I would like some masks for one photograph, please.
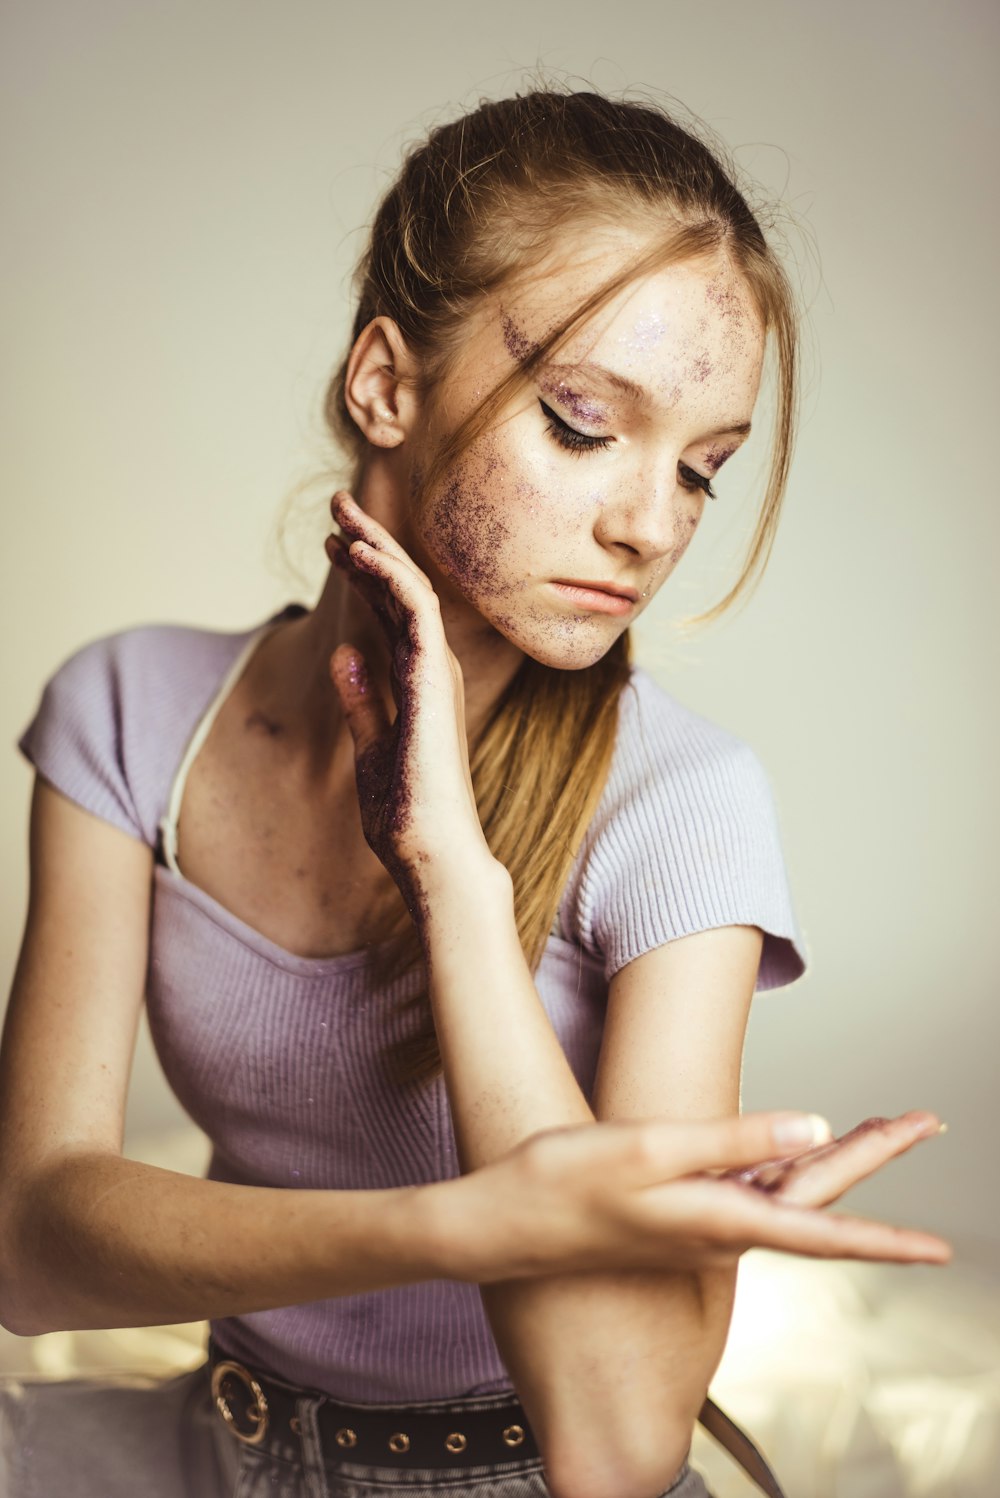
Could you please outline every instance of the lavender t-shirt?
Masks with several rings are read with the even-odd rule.
[[[164,623],[126,629],[86,644],[64,661],[45,684],[41,704],[17,745],[43,777],[70,799],[155,849],[146,998],[152,1037],[168,1082],[186,1111],[213,1142],[208,1179],[254,1186],[344,1190],[402,1186],[458,1175],[455,1138],[443,1079],[415,1094],[387,1086],[379,1064],[387,1042],[412,1030],[418,1016],[396,1014],[397,1001],[414,992],[422,976],[414,972],[374,996],[368,951],[321,959],[295,956],[249,926],[184,877],[170,822],[197,731],[218,708],[262,632],[306,611],[295,602],[249,630],[234,633]],[[568,881],[554,928],[535,976],[540,998],[586,1096],[592,1093],[610,976],[640,954],[686,933],[727,924],[755,924],[765,933],[757,990],[790,984],[806,969],[805,949],[790,900],[776,809],[765,772],[750,746],[684,706],[637,668],[623,694],[615,754],[604,793]],[[232,1356],[347,1401],[394,1403],[511,1388],[475,1286],[441,1280],[214,1320],[213,1337]]]

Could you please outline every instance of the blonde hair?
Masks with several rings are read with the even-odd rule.
[[[455,429],[443,435],[420,478],[417,505],[529,379],[539,361],[635,278],[671,264],[724,255],[743,279],[775,353],[776,395],[770,469],[756,524],[739,577],[722,600],[687,624],[711,622],[758,582],[770,555],[791,460],[797,405],[798,313],[788,278],[722,156],[656,106],[547,86],[498,101],[488,101],[408,149],[399,174],[379,205],[354,281],[357,302],[350,347],[374,317],[391,317],[419,363],[418,392],[429,404],[446,377],[483,295],[508,290],[543,261],[560,230],[596,224],[636,224],[650,244],[521,357],[509,373]],[[488,845],[512,875],[518,935],[532,971],[541,958],[572,865],[603,789],[615,744],[618,700],[631,671],[627,632],[600,661],[585,669],[560,671],[526,657],[470,752],[478,809]],[[358,487],[368,443],[350,416],[344,397],[349,349],[327,388],[324,410],[328,428],[354,464],[350,487]],[[439,1074],[440,1058],[425,992],[413,1000],[426,1008],[422,1028],[391,1056],[397,1081],[413,1084]],[[401,918],[383,952],[380,979],[400,974],[420,959],[419,944],[412,924]]]

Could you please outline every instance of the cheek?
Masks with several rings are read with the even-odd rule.
[[[439,491],[426,507],[423,518],[424,541],[436,562],[462,592],[470,596],[496,593],[504,588],[502,557],[509,544],[512,532],[505,502],[506,464],[495,448],[488,448],[477,458],[461,458],[444,477]]]
[[[675,532],[677,540],[667,559],[671,568],[675,567],[683,556],[693,537],[699,521],[699,516],[683,510],[677,517]]]

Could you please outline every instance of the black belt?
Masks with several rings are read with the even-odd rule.
[[[445,1400],[409,1406],[343,1404],[322,1391],[299,1388],[236,1362],[210,1341],[211,1385],[215,1406],[231,1432],[246,1444],[257,1445],[281,1435],[293,1440],[301,1435],[298,1401],[304,1396],[320,1400],[315,1416],[324,1458],[331,1462],[353,1461],[375,1466],[439,1468],[454,1466],[492,1465],[540,1459],[538,1449],[521,1405],[514,1394],[483,1395],[458,1406]]]
[[[325,1462],[353,1461],[372,1466],[437,1468],[537,1461],[540,1453],[521,1405],[515,1394],[484,1395],[462,1403],[430,1401],[408,1406],[343,1404],[322,1391],[295,1386],[231,1359],[209,1338],[211,1389],[216,1409],[233,1435],[246,1444],[261,1445],[267,1437],[294,1440],[302,1436],[298,1405],[303,1396],[317,1400],[315,1418]],[[750,1438],[711,1399],[706,1399],[697,1419],[769,1498],[785,1498],[774,1474]]]

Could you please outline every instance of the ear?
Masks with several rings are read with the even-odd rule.
[[[367,325],[357,339],[349,357],[345,383],[345,401],[353,420],[370,443],[381,448],[392,448],[401,444],[414,428],[419,409],[415,386],[417,366],[395,322],[386,316],[378,316]]]

